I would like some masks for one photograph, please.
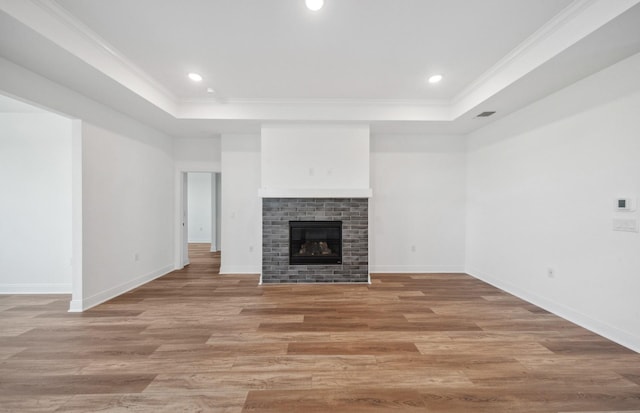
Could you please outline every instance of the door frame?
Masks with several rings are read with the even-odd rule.
[[[186,213],[187,206],[185,201],[186,197],[186,174],[192,172],[221,173],[221,167],[220,163],[216,162],[211,163],[207,162],[176,162],[174,184],[175,188],[174,205],[175,216],[174,237],[174,266],[176,270],[182,269],[188,262],[188,253],[185,253],[185,245],[189,242],[185,238],[185,233],[183,225],[183,218]]]

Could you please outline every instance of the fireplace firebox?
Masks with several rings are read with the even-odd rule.
[[[319,265],[342,264],[342,221],[289,221],[289,230],[290,235],[289,239],[290,265]]]

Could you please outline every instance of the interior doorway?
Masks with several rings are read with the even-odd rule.
[[[36,106],[20,99],[0,94],[0,185],[9,196],[0,205],[0,211],[4,217],[9,217],[3,223],[5,230],[0,238],[0,293],[21,294],[71,294],[70,311],[81,311],[83,299],[82,292],[82,183],[81,122],[40,106]]]
[[[181,177],[182,195],[182,212],[181,216],[182,240],[181,250],[182,254],[182,266],[194,263],[204,264],[206,260],[211,264],[219,263],[220,247],[220,190],[221,176],[220,172],[198,171],[196,172],[183,172]],[[217,255],[217,259],[212,258]]]
[[[220,251],[212,252],[210,250],[209,244],[201,243],[189,243],[188,246],[189,251],[188,251],[190,263],[187,268],[197,270],[202,268],[208,271],[212,270],[218,275],[220,267]]]

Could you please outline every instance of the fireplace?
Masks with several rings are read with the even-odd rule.
[[[262,201],[262,283],[355,283],[368,282],[368,198],[276,198],[264,197]],[[290,241],[293,237],[293,255]]]
[[[338,264],[342,264],[342,221],[289,221],[289,261],[290,265],[317,265]]]

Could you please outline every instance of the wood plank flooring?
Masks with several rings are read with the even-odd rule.
[[[208,253],[208,244],[191,245],[191,265],[81,314],[67,313],[69,297],[56,295],[25,296],[15,295],[0,296],[0,412],[306,412],[578,412],[640,412],[640,355],[464,274],[402,274],[373,276],[371,285],[300,285],[258,286],[258,276],[219,275],[219,254]]]

